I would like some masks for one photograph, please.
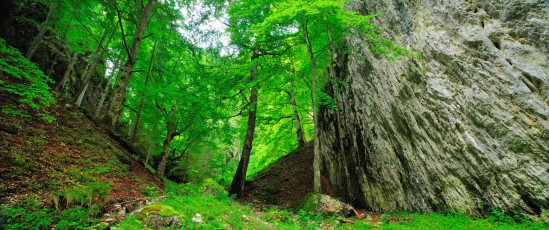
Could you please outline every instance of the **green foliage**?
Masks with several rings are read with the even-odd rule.
[[[37,111],[45,111],[44,109],[50,105],[56,103],[55,100],[49,91],[49,87],[48,84],[52,84],[54,82],[40,70],[35,64],[24,58],[18,50],[12,47],[8,46],[4,40],[0,39],[0,75],[6,75],[13,79],[7,82],[0,80],[0,89],[12,94],[19,96],[20,102]],[[8,107],[2,105],[2,112],[6,114],[25,116],[21,111]],[[41,112],[40,116],[48,121],[52,121],[53,117]]]
[[[391,218],[392,217],[388,214],[385,213],[381,215],[380,218],[381,222],[385,224],[388,224]]]
[[[79,185],[65,188],[57,192],[54,198],[57,207],[58,207],[59,197],[65,197],[67,205],[79,204],[80,205],[87,205],[91,212],[99,212],[104,202],[106,202],[111,191],[111,185],[103,182],[91,182],[83,186]]]
[[[55,225],[57,229],[67,230],[70,229],[80,229],[88,227],[98,221],[91,219],[92,215],[86,208],[78,206],[69,208],[62,210],[57,210],[46,207],[39,200],[34,197],[30,197],[22,200],[16,203],[0,206],[0,229],[4,229],[8,230],[15,229],[49,229]]]

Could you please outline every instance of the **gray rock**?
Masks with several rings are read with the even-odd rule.
[[[305,198],[304,205],[302,208],[303,210],[312,212],[316,213],[339,214],[345,216],[349,216],[353,214],[353,209],[351,206],[325,194],[318,194],[312,193]]]
[[[165,217],[154,214],[151,214],[143,219],[143,223],[148,227],[156,230],[160,229],[171,228],[177,228],[181,226],[179,219],[177,215]]]
[[[399,210],[428,212],[446,207],[463,211],[470,215],[480,215],[480,211],[492,206],[521,213],[534,214],[549,208],[549,2],[542,0],[453,0],[443,1],[421,0],[355,0],[348,8],[363,13],[378,13],[382,15],[374,20],[382,35],[411,50],[423,54],[423,58],[408,57],[396,62],[382,60],[371,54],[359,37],[349,38],[348,43],[353,53],[337,64],[342,67],[337,76],[349,85],[340,89],[336,101],[339,111],[321,108],[319,134],[323,174],[327,175],[335,191],[351,202],[374,211],[394,211]]]

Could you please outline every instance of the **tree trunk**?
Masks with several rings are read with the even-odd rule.
[[[315,77],[316,64],[314,58],[314,54],[311,42],[309,37],[308,26],[306,21],[303,24],[304,35],[306,43],[310,61],[311,77],[311,85],[312,101],[313,113],[314,135],[314,159],[313,163],[314,179],[314,192],[320,193],[321,191],[320,163],[318,132],[318,117],[316,91],[316,75]]]
[[[169,155],[169,150],[171,142],[176,135],[177,137],[176,128],[176,124],[173,122],[168,122],[167,125],[167,134],[163,144],[163,153],[157,169],[157,175],[159,178],[163,178],[164,176],[166,166],[168,157]]]
[[[147,91],[147,87],[151,77],[151,73],[153,66],[154,62],[154,58],[156,53],[157,42],[155,42],[152,49],[152,53],[151,57],[149,61],[149,67],[144,85],[144,90],[142,91],[146,92]],[[140,118],[141,120],[141,114],[144,106],[145,98],[140,99],[140,104],[137,111],[136,121],[132,130],[133,131],[130,137],[131,140],[134,139],[135,135],[137,132],[139,128]]]
[[[295,122],[296,124],[296,132],[298,143],[299,148],[303,148],[305,144],[305,139],[304,132],[301,125],[301,121],[297,107],[296,101],[294,93],[294,81],[290,79],[290,89],[288,93],[289,94],[293,110]],[[295,70],[294,73],[295,75]]]
[[[58,91],[61,91],[65,96],[67,93],[67,88],[70,81],[70,75],[72,72],[74,68],[76,62],[78,58],[78,54],[75,52],[74,52],[69,63],[62,79],[62,80],[58,86]]]
[[[85,94],[89,85],[89,83],[86,83],[86,84],[84,88],[80,94],[79,95],[76,102],[76,105],[80,107],[83,100]]]
[[[85,75],[83,78],[82,83],[83,89],[79,91],[81,95],[82,94],[84,93],[89,82],[94,74],[95,74],[97,66],[101,61],[101,59],[103,51],[103,44],[105,40],[110,32],[111,28],[107,28],[109,29],[106,29],[97,47],[91,64],[85,73]],[[113,32],[106,43],[106,47],[109,44],[114,34]],[[81,103],[77,102],[77,104],[79,107]]]
[[[145,161],[145,165],[148,165],[149,163],[151,152],[152,148],[154,144],[154,140],[157,134],[158,129],[159,119],[156,119],[155,126],[153,132],[152,139],[151,137],[150,143],[148,148],[146,157]]]
[[[253,145],[254,135],[257,115],[257,111],[258,86],[254,85],[251,89],[249,100],[250,106],[250,110],[248,114],[248,126],[245,141],[237,170],[233,178],[230,189],[229,194],[236,194],[236,196],[240,198],[243,194],[246,177],[247,169],[251,152]],[[258,66],[257,64],[251,68],[250,79],[250,83],[256,81],[258,77]],[[255,49],[252,58],[252,62],[258,58],[259,58],[259,54],[258,49]]]
[[[98,119],[104,116],[101,116],[101,111],[103,107],[110,88],[111,83],[114,78],[116,73],[119,68],[121,63],[120,59],[122,59],[119,56],[118,58],[115,62],[115,65],[110,76],[106,85],[101,95],[100,100],[98,104],[97,108],[94,114],[95,118],[95,119],[100,120]]]
[[[154,8],[154,3],[158,0],[150,0],[146,6],[141,13],[138,21],[134,35],[132,46],[128,53],[128,59],[126,63],[120,76],[120,82],[115,88],[113,93],[112,102],[109,109],[109,114],[111,117],[111,124],[114,129],[119,122],[119,118],[121,114],[126,97],[126,92],[134,66],[136,62],[136,59],[143,36]]]
[[[52,62],[47,73],[48,76],[51,76],[54,71],[54,68],[57,63],[59,56],[60,55],[56,53]]]
[[[38,33],[33,39],[30,46],[26,56],[27,59],[31,60],[34,54],[41,44],[45,34],[47,32],[51,18],[56,12],[59,9],[60,5],[57,1],[53,1],[49,9],[47,16],[45,20],[42,24],[40,29]]]

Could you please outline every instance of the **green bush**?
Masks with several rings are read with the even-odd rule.
[[[40,201],[28,199],[22,202],[16,203],[9,206],[2,206],[0,209],[0,229],[10,230],[13,229],[51,229],[51,227],[55,225],[57,229],[63,230],[70,229],[81,229],[90,226],[97,221],[90,220],[92,214],[86,208],[78,206],[62,210],[57,210],[46,207],[40,207],[41,205]]]
[[[37,115],[50,122],[54,119],[44,112],[44,108],[56,102],[49,90],[48,84],[53,84],[53,80],[47,76],[33,63],[27,59],[16,49],[7,45],[5,41],[0,38],[0,75],[8,75],[14,78],[13,81],[7,82],[0,79],[0,90],[19,96],[20,102],[40,112]],[[25,116],[21,111],[7,106],[2,106],[2,112],[6,114]]]

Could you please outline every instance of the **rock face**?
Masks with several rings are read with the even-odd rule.
[[[382,15],[374,20],[383,36],[421,55],[394,62],[379,59],[372,55],[359,38],[348,38],[349,47],[357,47],[339,63],[338,77],[349,84],[340,87],[327,86],[327,91],[335,95],[339,111],[321,108],[319,133],[323,175],[328,177],[335,191],[351,203],[374,210],[400,210],[428,212],[446,207],[463,211],[470,215],[478,215],[493,206],[518,213],[537,214],[549,206],[549,0],[357,0],[349,5],[350,9],[366,14],[377,13]]]

